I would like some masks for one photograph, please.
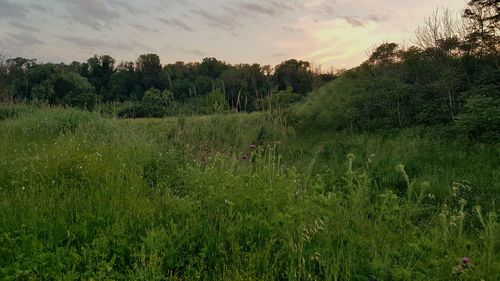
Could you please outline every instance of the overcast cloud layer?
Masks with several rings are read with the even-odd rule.
[[[438,7],[449,7],[459,12],[465,5],[465,0],[421,0],[417,1],[395,0],[222,0],[53,0],[38,1],[31,0],[0,0],[0,50],[10,57],[20,56],[38,59],[42,61],[60,62],[83,61],[95,54],[110,54],[118,60],[134,60],[142,53],[158,53],[164,63],[179,61],[198,61],[205,57],[214,57],[232,63],[257,63],[274,65],[288,58],[304,59],[327,68],[334,66],[338,68],[355,66],[366,59],[366,51],[376,44],[386,41],[402,43],[412,39],[414,31],[424,18]]]

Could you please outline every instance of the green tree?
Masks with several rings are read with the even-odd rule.
[[[117,68],[116,72],[113,73],[109,84],[109,90],[111,99],[115,101],[122,101],[127,100],[132,98],[132,94],[135,86],[138,86],[138,81],[135,72],[133,63],[129,62],[125,62],[120,64]]]
[[[40,83],[36,85],[31,89],[32,97],[37,100],[42,101],[47,101],[53,103],[55,103],[55,94],[53,82],[52,80],[45,80]]]
[[[14,98],[19,99],[29,99],[31,94],[30,90],[30,86],[26,80],[24,76],[27,71],[31,68],[36,65],[36,59],[28,59],[20,57],[11,59],[7,59],[6,62],[7,74],[5,79],[9,81],[8,86],[13,93]]]
[[[160,75],[162,68],[159,55],[154,54],[142,54],[136,62],[136,70],[140,80],[141,85],[143,89],[148,89],[152,88],[163,89],[166,87],[161,83]]]
[[[387,65],[396,63],[399,57],[398,54],[398,44],[394,43],[384,43],[380,45],[372,52],[368,61],[371,65]]]
[[[202,95],[206,94],[210,92],[214,89],[214,81],[210,77],[202,75],[198,76],[197,76],[194,82],[194,88],[196,95]]]
[[[2,102],[2,100],[6,100],[8,98],[6,89],[8,80],[7,79],[7,69],[6,58],[4,54],[0,52],[0,102]]]
[[[465,19],[469,19],[467,41],[468,49],[481,56],[484,56],[489,54],[497,57],[496,64],[497,62],[497,67],[500,67],[498,63],[498,56],[500,52],[500,47],[498,43],[500,40],[500,2],[496,0],[470,0],[468,3],[463,15]]]
[[[285,90],[289,87],[293,88],[294,92],[298,93],[304,96],[312,90],[313,74],[310,68],[310,62],[300,61],[293,59],[284,62],[275,67],[275,71],[273,77],[274,82],[278,90]]]
[[[457,124],[457,128],[475,139],[485,139],[490,141],[494,141],[500,139],[500,101],[499,99],[480,93],[485,92],[490,92],[494,90],[498,92],[498,86],[495,90],[491,87],[482,87],[474,90],[475,94],[474,94],[468,98],[465,104],[465,109],[458,117]]]
[[[115,62],[114,58],[108,55],[95,55],[87,60],[87,62],[85,65],[86,68],[84,72],[88,80],[92,85],[96,91],[96,93],[103,97],[105,101],[112,101],[112,96],[109,91],[110,87],[111,78],[114,72],[114,68]]]
[[[213,79],[215,79],[219,78],[222,73],[228,66],[227,64],[218,60],[214,58],[204,58],[202,62],[200,63],[198,68],[199,74],[207,76]]]
[[[54,94],[58,102],[73,106],[82,108],[86,108],[90,110],[94,108],[96,103],[96,97],[94,93],[94,89],[87,79],[76,73],[72,72],[64,72],[54,78]]]

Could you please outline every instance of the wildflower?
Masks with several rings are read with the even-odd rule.
[[[248,160],[249,158],[245,153],[242,157],[243,160]]]
[[[462,264],[467,265],[470,261],[470,259],[468,257],[464,256],[461,260]]]
[[[254,144],[250,144],[249,147],[250,150],[255,150],[256,149],[256,145]]]

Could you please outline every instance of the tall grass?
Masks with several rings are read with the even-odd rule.
[[[499,166],[491,157],[499,151],[490,146],[463,147],[453,143],[437,143],[422,137],[411,140],[405,135],[386,137],[372,135],[304,137],[278,119],[261,114],[224,115],[143,120],[106,120],[96,114],[66,109],[42,108],[6,118],[0,125],[0,279],[5,280],[479,280],[498,280],[500,239],[495,201],[498,197],[498,173],[488,170]],[[489,193],[481,193],[475,187],[481,177],[492,184]],[[455,161],[469,160],[470,172]],[[461,260],[465,255],[471,260],[467,264]]]

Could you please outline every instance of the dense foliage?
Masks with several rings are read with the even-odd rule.
[[[315,87],[319,87],[334,78],[334,74],[322,74],[313,72],[308,62],[289,60],[273,68],[256,64],[231,65],[213,58],[206,58],[200,63],[191,63],[177,62],[173,64],[161,65],[159,56],[153,54],[140,55],[135,63],[125,62],[116,65],[115,59],[107,55],[94,56],[83,63],[74,62],[69,65],[48,63],[38,65],[35,60],[20,58],[8,59],[1,62],[0,96],[4,99],[11,99],[15,101],[34,100],[54,105],[61,104],[91,109],[98,103],[122,102],[131,101],[144,113],[135,117],[158,116],[158,108],[152,108],[144,98],[148,91],[168,91],[172,101],[168,104],[162,104],[163,112],[178,113],[173,108],[186,106],[191,109],[200,99],[208,99],[216,91],[221,92],[229,108],[238,111],[254,111],[258,109],[257,101],[270,94],[290,88],[299,96],[304,96]],[[196,113],[205,113],[207,108],[194,108]],[[125,112],[134,109],[126,107]]]
[[[455,124],[458,131],[466,133],[476,139],[499,138],[500,118],[500,28],[499,5],[497,1],[471,1],[464,14],[466,31],[459,29],[461,20],[453,19],[446,10],[442,15],[437,13],[429,17],[424,26],[417,33],[418,46],[403,48],[394,43],[385,43],[377,47],[365,63],[344,73],[339,79],[312,93],[303,104],[298,107],[298,118],[309,126],[313,124],[325,128],[369,130],[400,128],[421,125]]]

